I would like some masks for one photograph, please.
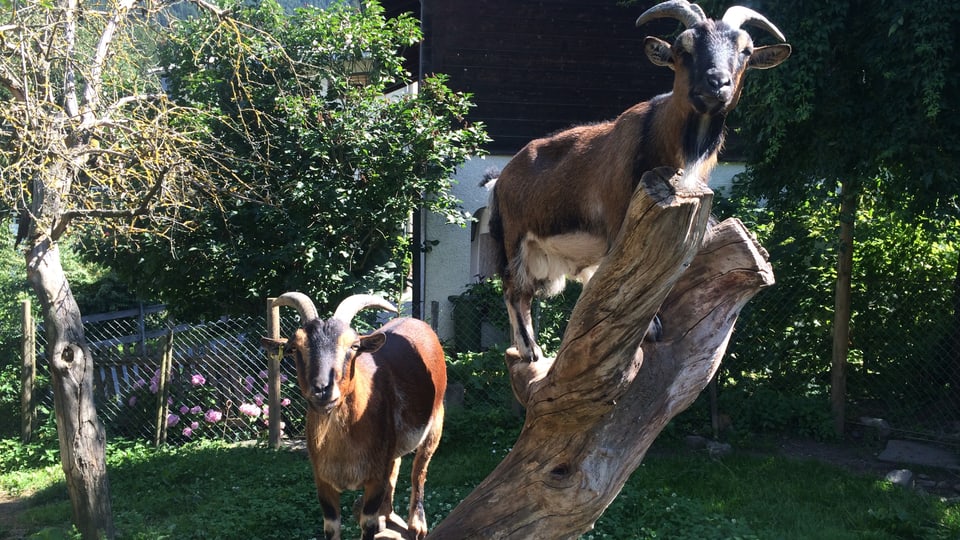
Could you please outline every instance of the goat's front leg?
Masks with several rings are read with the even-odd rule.
[[[387,483],[382,479],[374,482],[368,482],[364,484],[362,502],[360,514],[358,521],[361,529],[361,536],[362,540],[374,540],[375,535],[381,531],[379,518],[384,504],[384,500],[386,496]]]
[[[341,532],[340,493],[331,485],[321,480],[316,480],[317,491],[318,497],[323,514],[323,538],[326,540],[341,540]]]

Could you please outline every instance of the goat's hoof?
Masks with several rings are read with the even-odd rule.
[[[505,352],[505,357],[508,363],[511,364],[522,362],[529,362],[530,360],[523,357],[517,347],[508,347]]]

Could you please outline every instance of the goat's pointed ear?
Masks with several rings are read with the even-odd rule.
[[[785,43],[766,46],[757,47],[750,56],[748,64],[748,68],[757,69],[768,69],[776,66],[780,64],[790,56],[792,49],[790,45]]]
[[[650,61],[656,65],[674,68],[671,46],[670,44],[656,37],[649,36],[645,38],[644,47],[645,53]]]
[[[359,337],[359,343],[358,352],[375,352],[382,347],[386,340],[386,336],[381,332],[376,332],[372,334]]]
[[[262,347],[270,354],[276,354],[276,352],[283,349],[287,343],[287,339],[283,338],[275,339],[267,337],[261,337],[261,343]]]

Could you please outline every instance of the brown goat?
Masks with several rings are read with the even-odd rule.
[[[349,489],[364,489],[359,518],[363,540],[371,540],[380,529],[380,516],[389,520],[393,509],[393,498],[402,456],[416,450],[412,471],[408,528],[420,539],[427,535],[427,524],[423,506],[425,481],[428,464],[440,441],[444,414],[443,399],[446,386],[446,364],[441,344],[430,326],[420,320],[409,318],[394,319],[370,335],[358,335],[349,324],[359,310],[373,306],[396,312],[396,308],[378,296],[354,295],[344,300],[329,321],[320,319],[312,302],[302,293],[287,293],[275,299],[274,304],[295,307],[300,313],[303,325],[290,340],[263,338],[264,346],[271,351],[280,347],[295,360],[299,387],[308,404],[306,426],[308,452],[324,520],[323,530],[326,540],[340,540],[340,493]]]
[[[620,229],[632,194],[644,172],[664,165],[684,170],[688,182],[707,181],[723,143],[726,118],[738,102],[746,69],[768,69],[782,63],[792,51],[788,43],[757,47],[741,26],[752,25],[765,30],[784,42],[783,34],[763,16],[745,7],[730,7],[721,21],[707,19],[701,8],[684,0],[674,0],[653,6],[637,19],[637,27],[657,18],[677,18],[686,28],[671,45],[653,36],[645,39],[645,55],[656,65],[670,67],[675,73],[672,91],[631,107],[613,121],[575,127],[526,144],[503,169],[491,192],[491,236],[498,248],[498,269],[503,280],[505,300],[512,329],[512,340],[522,358],[533,362],[544,355],[534,339],[530,303],[537,292],[552,296],[563,289],[567,275],[587,282],[612,245]]]

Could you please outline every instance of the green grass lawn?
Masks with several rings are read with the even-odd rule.
[[[730,538],[791,539],[960,539],[960,505],[897,487],[878,479],[850,473],[825,464],[737,453],[715,461],[704,454],[678,448],[676,452],[659,452],[648,457],[585,539],[726,539]],[[135,444],[111,445],[108,459],[116,527],[121,539],[285,539],[312,538],[322,522],[305,453],[209,443],[155,451]],[[440,447],[429,471],[426,503],[430,524],[438,523],[501,459],[516,435],[507,430],[473,430],[474,440],[466,439],[464,426],[452,428],[453,439]],[[0,489],[10,496],[31,493],[19,524],[34,538],[68,538],[70,510],[60,468],[56,466],[26,467],[0,475]],[[405,517],[409,492],[404,479],[397,492],[397,512]],[[346,517],[345,539],[359,536],[352,517]],[[347,516],[357,493],[346,493],[343,504]],[[12,538],[10,529],[0,528],[0,538]]]

